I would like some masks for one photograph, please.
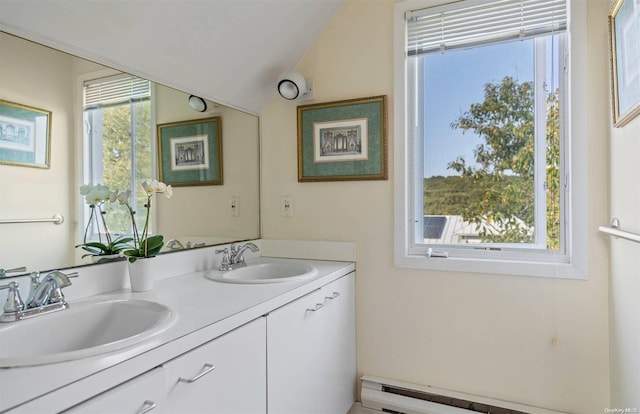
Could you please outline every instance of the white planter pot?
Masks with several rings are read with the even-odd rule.
[[[154,276],[152,266],[153,258],[147,258],[145,259],[137,259],[134,263],[128,262],[128,269],[132,292],[145,292],[153,289]]]

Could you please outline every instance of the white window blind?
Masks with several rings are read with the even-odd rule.
[[[468,0],[444,5],[407,12],[407,55],[411,56],[469,47],[475,45],[534,37],[546,34],[565,31],[567,26],[567,13],[566,0]]]
[[[150,96],[150,81],[126,74],[122,74],[88,81],[84,82],[84,108],[89,109],[104,106],[114,105],[137,100],[148,99]]]

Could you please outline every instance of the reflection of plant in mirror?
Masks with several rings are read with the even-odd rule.
[[[81,248],[89,253],[82,256],[83,258],[87,256],[98,256],[118,254],[128,247],[128,243],[134,239],[127,236],[121,236],[113,240],[105,219],[106,212],[102,210],[102,205],[108,202],[116,201],[117,191],[111,192],[108,186],[100,184],[94,185],[84,185],[80,187],[80,194],[85,196],[85,200],[90,208],[90,216],[85,230],[82,244],[76,246]],[[95,232],[98,237],[98,241],[86,241],[89,235],[89,231],[92,226],[95,226]],[[104,235],[105,241],[102,240]]]
[[[134,244],[133,248],[127,249],[122,253],[129,258],[129,262],[133,263],[139,258],[148,258],[157,255],[160,251],[164,244],[162,235],[155,235],[149,236],[149,221],[151,209],[151,200],[154,194],[162,192],[168,199],[174,194],[171,186],[153,179],[151,183],[144,182],[142,185],[145,191],[147,199],[145,206],[146,210],[146,215],[143,230],[139,232],[135,217],[136,213],[129,203],[130,191],[118,194],[117,198],[119,202],[128,208],[131,219],[133,231],[133,240]]]

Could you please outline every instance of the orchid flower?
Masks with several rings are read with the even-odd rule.
[[[174,194],[171,186],[154,179],[150,183],[146,181],[141,184],[147,196],[147,201],[145,204],[147,211],[144,226],[140,234],[135,218],[135,212],[128,201],[130,193],[124,194],[121,199],[118,195],[118,199],[121,203],[126,205],[129,210],[132,222],[134,247],[124,252],[129,257],[129,261],[133,262],[138,258],[144,258],[153,256],[159,252],[164,243],[161,235],[148,236],[149,228],[149,222],[151,207],[152,205],[151,200],[154,194],[163,193],[168,199]]]
[[[163,194],[168,198],[172,197],[173,191],[171,186],[155,179],[150,182],[145,181],[142,185],[147,197],[145,222],[142,232],[139,231],[136,219],[136,212],[130,205],[131,190],[121,191],[116,190],[111,191],[108,186],[101,184],[92,185],[88,184],[80,186],[80,194],[84,196],[86,203],[91,207],[91,212],[84,236],[84,244],[75,247],[81,247],[94,255],[112,253],[118,253],[124,250],[124,254],[129,257],[129,261],[133,262],[138,258],[144,258],[156,255],[163,246],[163,236],[159,235],[148,236],[151,205],[151,200],[154,194]],[[112,241],[105,218],[105,213],[102,209],[102,205],[107,202],[112,203],[117,202],[121,205],[125,205],[129,212],[132,224],[133,237],[124,236]],[[97,224],[99,242],[86,242],[88,231],[95,217]],[[107,241],[106,245],[102,243],[102,233],[99,228],[101,221]],[[133,246],[125,244],[133,241]]]

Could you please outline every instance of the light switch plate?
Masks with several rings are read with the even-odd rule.
[[[290,195],[283,195],[281,198],[281,213],[282,217],[292,217],[293,215],[293,197]]]
[[[239,205],[240,198],[236,196],[232,196],[230,202],[230,208],[231,216],[236,217],[240,216]]]

